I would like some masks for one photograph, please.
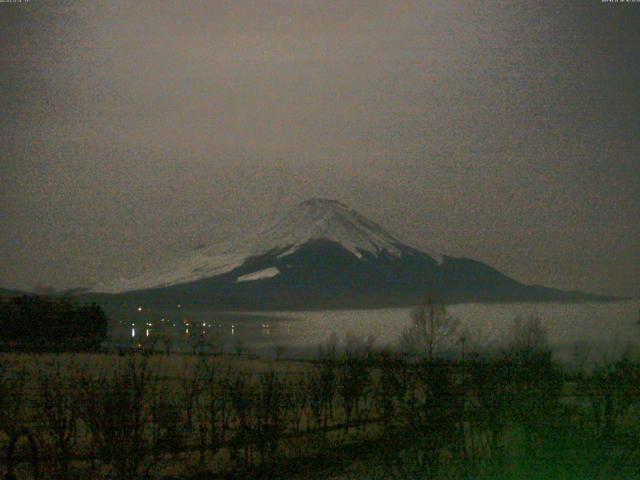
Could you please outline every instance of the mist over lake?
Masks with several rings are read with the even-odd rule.
[[[238,344],[243,352],[275,357],[276,347],[286,347],[286,356],[297,357],[315,356],[319,345],[325,343],[334,333],[338,338],[340,348],[348,335],[363,341],[374,340],[377,347],[395,347],[403,330],[409,326],[412,308],[398,308],[367,310],[347,310],[276,312],[223,313],[206,307],[182,306],[167,310],[155,310],[130,306],[110,311],[124,337],[135,327],[137,336],[144,336],[148,327],[152,336],[162,318],[170,325],[175,337],[175,349],[188,349],[187,329],[198,334],[216,335],[226,352],[233,352]],[[448,313],[459,320],[466,340],[466,351],[500,349],[508,338],[517,319],[539,317],[547,333],[549,343],[557,360],[568,365],[585,362],[593,365],[618,359],[634,346],[640,345],[640,331],[638,301],[627,301],[599,303],[472,303],[451,305],[447,309]],[[449,349],[457,353],[461,345],[449,345]]]

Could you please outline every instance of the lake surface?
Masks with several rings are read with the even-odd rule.
[[[141,311],[136,306],[129,306],[126,311],[110,312],[112,318],[117,318],[121,336],[126,337],[135,331],[136,338],[156,334],[162,329],[171,331],[175,338],[174,348],[187,349],[190,337],[195,334],[218,339],[228,353],[239,347],[245,352],[274,356],[278,346],[286,348],[286,356],[314,356],[319,346],[334,333],[343,345],[346,335],[358,337],[364,341],[369,337],[375,339],[375,346],[396,346],[402,331],[410,325],[411,308],[293,312],[219,313],[203,307],[184,307],[161,311],[147,308]],[[559,361],[569,364],[586,360],[592,364],[614,360],[630,350],[640,351],[640,305],[637,300],[606,303],[559,303],[461,304],[448,306],[448,313],[458,319],[465,333],[467,349],[500,348],[512,332],[515,318],[539,317],[546,331],[550,345]]]

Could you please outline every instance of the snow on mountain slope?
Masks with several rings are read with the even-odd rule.
[[[150,272],[131,279],[123,279],[95,286],[92,292],[115,293],[174,285],[211,277],[229,272],[240,266],[247,258],[273,251],[281,251],[280,257],[294,252],[310,240],[326,239],[337,243],[357,257],[362,259],[363,251],[378,257],[383,251],[388,255],[399,257],[403,254],[403,248],[412,248],[402,242],[379,225],[339,201],[323,199],[313,199],[302,202],[280,216],[274,221],[237,241],[232,241],[199,248],[180,258],[168,263],[166,267],[157,272]],[[267,277],[251,277],[260,273],[275,274],[271,269],[267,271],[246,274],[236,280],[244,281]]]
[[[403,243],[379,225],[338,201],[322,199],[312,199],[299,204],[277,220],[273,225],[262,231],[256,239],[253,250],[263,252],[275,247],[290,247],[280,256],[290,253],[303,244],[314,239],[326,239],[340,244],[360,259],[363,250],[378,256],[385,249],[389,254],[399,256],[401,252],[397,245]]]
[[[269,267],[269,268],[248,274],[238,277],[236,281],[238,282],[253,281],[262,279],[271,278],[276,276],[281,273],[277,268],[273,267]]]
[[[159,270],[145,273],[139,276],[128,279],[118,279],[114,281],[97,285],[93,288],[91,292],[110,293],[116,293],[181,284],[226,273],[240,266],[248,256],[244,254],[235,254],[229,253],[217,255],[208,255],[200,252],[196,252],[176,260]]]

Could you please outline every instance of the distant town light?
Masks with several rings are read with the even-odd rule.
[[[137,310],[140,312],[142,311],[142,307],[140,305]]]

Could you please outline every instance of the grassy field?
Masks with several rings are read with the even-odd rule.
[[[106,478],[113,469],[117,478],[130,468],[146,470],[159,477],[205,469],[222,470],[231,465],[252,463],[254,452],[246,444],[256,440],[256,428],[262,428],[261,436],[282,436],[279,453],[298,455],[308,441],[295,438],[304,429],[309,435],[319,424],[304,404],[293,414],[292,403],[304,397],[317,366],[307,363],[232,355],[219,356],[112,354],[7,354],[1,357],[0,452],[5,459],[11,435],[26,427],[36,437],[40,452],[39,463],[50,463],[56,473],[79,478]],[[142,447],[138,465],[130,465],[127,457],[135,453],[127,449],[117,452],[100,452],[111,441],[122,441],[135,450]],[[333,437],[336,423],[342,421],[337,411],[323,426],[327,438]],[[16,471],[29,470],[27,450],[18,448],[18,457],[23,461]],[[122,466],[113,466],[119,453]],[[262,450],[260,464],[269,455]],[[26,436],[18,446],[27,447]],[[270,439],[257,439],[262,443]]]
[[[563,372],[546,351],[529,348],[509,351],[498,358],[467,357],[466,362],[407,357],[396,353],[363,350],[326,355],[316,363],[235,356],[74,354],[6,354],[0,360],[0,476],[11,470],[20,478],[33,478],[34,463],[41,478],[193,478],[461,478],[638,478],[640,431],[640,365],[624,361],[587,374]],[[20,437],[12,461],[8,461],[11,437]],[[38,461],[32,461],[29,438],[37,445]]]

